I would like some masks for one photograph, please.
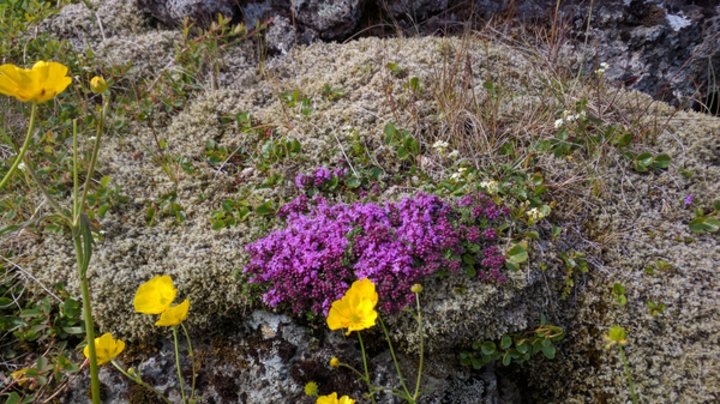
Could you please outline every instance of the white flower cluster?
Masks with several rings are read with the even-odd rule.
[[[488,194],[492,195],[497,194],[499,189],[499,185],[498,182],[491,180],[485,180],[487,181],[483,181],[479,184]]]
[[[563,113],[562,118],[555,120],[554,125],[555,129],[558,129],[565,125],[565,124],[574,122],[582,118],[584,119],[586,117],[586,113],[584,110],[576,114],[572,114],[570,111],[566,110]]]
[[[467,168],[465,167],[459,167],[457,171],[451,175],[451,179],[455,181],[457,181],[461,180],[464,176],[464,175],[467,170]]]
[[[527,214],[529,220],[534,223],[544,218],[546,216],[545,215],[540,209],[536,208],[531,208],[526,212],[526,216]]]
[[[595,74],[599,76],[601,78],[609,67],[609,64],[605,62],[601,62],[603,63],[600,63],[599,67],[595,72]]]

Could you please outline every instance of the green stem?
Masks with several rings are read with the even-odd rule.
[[[419,397],[422,374],[423,368],[424,350],[423,327],[421,309],[420,305],[419,294],[415,293],[416,300],[417,318],[418,324],[419,346],[420,351],[419,354],[419,361],[417,377],[415,391],[413,396],[413,400],[417,400]]]
[[[195,358],[192,346],[190,337],[186,327],[185,327],[184,323],[181,323],[186,339],[188,346],[188,351],[192,366],[192,379],[191,390],[190,403],[194,402],[194,397],[196,381],[196,369]]]
[[[73,122],[73,211],[72,209],[73,226],[76,226],[78,222],[80,205],[78,205],[79,186],[78,171],[78,147],[77,124],[76,118]]]
[[[341,363],[340,366],[344,367],[352,371],[362,379],[365,379],[365,375],[350,365],[348,364]]]
[[[638,399],[635,391],[635,387],[627,358],[625,354],[622,346],[618,345],[618,347],[620,354],[621,360],[623,363],[625,373],[627,381],[630,391],[631,399],[634,404],[638,404]]]
[[[27,133],[22,146],[11,167],[0,182],[0,189],[1,191],[10,179],[19,165],[28,149],[34,128],[35,118],[36,114],[37,104],[33,103],[31,109],[31,113],[29,125]]]
[[[72,219],[67,216],[66,213],[54,199],[47,190],[42,184],[39,180],[39,178],[33,169],[29,160],[25,159],[26,172],[27,172],[32,180],[41,192],[47,201],[55,211],[57,215],[61,217],[65,221],[68,226],[72,226]]]
[[[389,347],[389,348],[394,365],[399,378],[400,383],[409,401],[412,397],[407,388],[394,351],[390,338],[384,323],[378,314],[378,319]]]
[[[84,263],[80,229],[74,226],[72,232],[75,246],[78,265],[78,272],[81,285],[81,289],[83,301],[84,316],[86,333],[86,339],[88,344],[89,352],[92,400],[93,404],[100,404],[100,386],[98,376],[98,367],[97,363],[94,339],[94,326],[92,316],[92,308],[90,299],[89,284],[86,272],[88,268],[84,268],[83,261]]]
[[[178,338],[177,325],[173,329],[174,349],[175,353],[176,365],[177,369],[179,386],[181,393],[183,404],[187,404],[187,402],[181,370],[180,363],[179,351],[178,342]]]
[[[365,380],[369,390],[369,393],[372,403],[375,404],[374,389],[371,383],[369,373],[366,354],[362,338],[360,332],[357,332],[358,337],[361,349],[365,374]]]
[[[111,361],[114,367],[130,380],[143,387],[151,391],[157,395],[163,402],[170,404],[172,403],[170,400],[157,390],[142,380],[139,375],[133,375],[129,373],[114,361]]]
[[[80,208],[84,207],[87,196],[90,186],[90,182],[94,173],[103,132],[104,124],[104,119],[109,103],[109,96],[106,96],[103,107],[99,115],[96,133],[95,142],[92,153],[90,164],[86,176],[83,188],[83,193],[80,202]],[[74,219],[79,221],[79,215]]]

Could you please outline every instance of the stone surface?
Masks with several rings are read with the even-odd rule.
[[[366,388],[351,371],[344,368],[334,369],[329,366],[329,359],[335,356],[357,368],[362,369],[361,355],[356,337],[343,337],[341,332],[332,333],[308,329],[287,316],[256,310],[244,321],[236,323],[231,334],[196,335],[192,343],[198,369],[195,398],[201,403],[228,403],[232,402],[259,403],[277,402],[314,403],[313,399],[306,397],[303,390],[306,383],[313,381],[318,383],[320,395],[336,392],[355,398],[360,402]],[[500,396],[494,372],[489,368],[475,375],[455,365],[447,366],[455,359],[440,357],[427,363],[424,381],[426,403],[497,403]],[[130,346],[117,360],[126,368],[133,367],[144,380],[175,403],[181,401],[172,340],[168,331],[166,338],[156,346],[140,348]],[[154,394],[130,382],[113,369],[104,366],[100,374],[101,382],[105,387],[104,403],[138,402],[152,402]],[[388,350],[380,348],[370,354],[368,360],[371,373],[375,381],[384,385],[399,386]],[[75,380],[64,396],[64,401],[76,403],[86,402],[85,387],[89,381],[86,376]],[[187,353],[187,345],[181,337],[180,349],[184,383],[188,390],[192,380],[192,364]],[[400,357],[400,362],[407,373],[417,358]],[[378,403],[401,403],[388,395],[380,394]],[[520,401],[511,400],[502,402],[512,403]]]
[[[237,11],[236,2],[231,0],[137,0],[138,7],[142,12],[149,13],[155,18],[166,24],[173,26],[180,26],[185,18],[193,22],[203,25],[207,25],[211,22],[217,20],[217,15],[220,14],[228,18],[234,18]]]

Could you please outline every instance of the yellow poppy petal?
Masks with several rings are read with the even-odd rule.
[[[181,303],[175,306],[170,307],[162,313],[160,319],[154,324],[157,326],[175,326],[179,324],[186,319],[189,309],[189,305],[190,303],[188,298]]]
[[[125,349],[125,344],[123,341],[114,339],[111,333],[106,333],[99,337],[95,338],[94,342],[97,364],[102,365],[109,362],[119,355]],[[84,355],[87,359],[90,357],[89,346],[86,345],[83,350]]]
[[[139,286],[135,295],[133,302],[134,307],[136,312],[147,314],[160,314],[167,310],[175,298],[177,291],[174,286],[170,276],[157,276]]]

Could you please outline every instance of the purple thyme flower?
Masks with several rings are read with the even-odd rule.
[[[324,167],[319,167],[314,171],[313,175],[313,179],[315,187],[318,187],[331,180],[332,176],[331,172],[327,168],[323,166]]]
[[[694,202],[694,194],[688,194],[684,199],[684,207],[687,208]]]

